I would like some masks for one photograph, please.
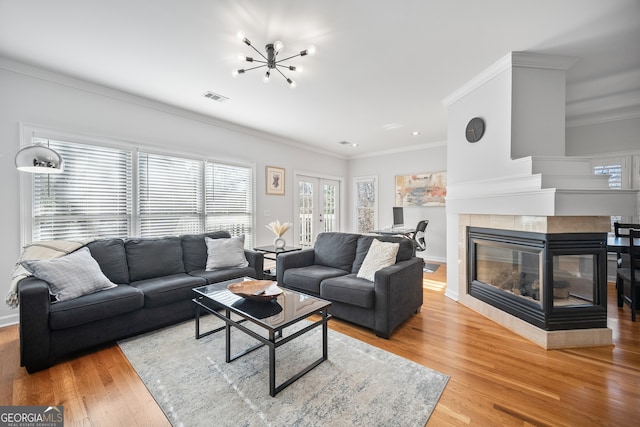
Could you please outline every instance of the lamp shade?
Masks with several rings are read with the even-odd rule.
[[[16,155],[15,162],[17,169],[21,171],[33,173],[62,173],[64,170],[64,162],[59,153],[52,149],[41,145],[35,145],[22,148]]]

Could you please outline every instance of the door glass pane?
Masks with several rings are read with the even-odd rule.
[[[313,183],[309,182],[301,181],[299,183],[299,245],[304,248],[312,246],[313,230]]]
[[[336,231],[337,228],[336,223],[336,186],[332,184],[324,184],[323,189],[324,202],[323,223],[324,224],[323,229],[324,232]]]

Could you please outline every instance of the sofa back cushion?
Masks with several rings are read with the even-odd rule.
[[[129,273],[126,253],[123,239],[114,238],[116,239],[102,239],[91,242],[87,244],[92,256],[98,263],[102,271],[111,282],[118,284],[129,284]]]
[[[319,233],[314,245],[315,259],[315,264],[336,268],[347,271],[351,271],[355,257],[359,234],[333,232]]]
[[[208,237],[212,239],[225,238],[231,238],[230,234],[226,231],[215,231],[215,232],[193,235],[182,235],[182,243],[183,259],[185,271],[189,272],[199,270],[205,270],[208,255],[205,241],[205,237]]]
[[[352,266],[351,273],[357,274],[358,273],[374,239],[384,242],[399,243],[399,249],[396,258],[396,262],[408,260],[414,257],[414,244],[412,240],[405,238],[393,236],[379,236],[363,235],[359,237],[357,244],[356,256]]]
[[[163,276],[185,272],[183,261],[183,257],[181,241],[181,237],[163,237],[159,238],[138,238],[126,239],[125,244],[130,280],[132,282]]]

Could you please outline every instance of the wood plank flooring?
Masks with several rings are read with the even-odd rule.
[[[422,310],[399,328],[390,340],[379,339],[370,331],[333,318],[330,324],[331,328],[449,375],[451,378],[428,424],[434,426],[634,426],[640,421],[640,322],[631,323],[629,308],[619,309],[615,306],[615,290],[609,285],[609,327],[613,329],[614,346],[581,349],[545,350],[444,296],[446,265],[442,265],[435,273],[424,275],[424,304]],[[107,426],[162,426],[170,424],[117,346],[111,345],[74,357],[47,370],[30,375],[19,365],[19,343],[17,326],[0,328],[0,405],[64,405],[66,425]]]

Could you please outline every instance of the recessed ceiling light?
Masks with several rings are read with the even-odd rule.
[[[415,131],[411,132],[412,137],[413,136],[417,136],[421,134],[422,133],[418,131]]]

